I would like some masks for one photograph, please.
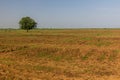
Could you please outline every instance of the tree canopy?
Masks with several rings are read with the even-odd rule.
[[[21,20],[19,22],[20,28],[26,30],[27,30],[28,33],[28,30],[32,29],[37,27],[37,24],[34,19],[33,19],[29,17],[25,17],[21,18]]]

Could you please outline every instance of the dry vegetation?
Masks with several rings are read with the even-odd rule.
[[[0,80],[120,80],[120,43],[120,30],[114,29],[81,29],[77,30],[31,30],[31,31],[27,33],[26,31],[20,30],[0,30]]]

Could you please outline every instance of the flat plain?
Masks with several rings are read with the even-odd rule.
[[[32,30],[28,32],[27,32],[23,30],[2,30],[1,28],[0,33],[0,80],[120,80],[120,29],[50,29]]]

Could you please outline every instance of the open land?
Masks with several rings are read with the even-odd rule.
[[[28,32],[27,32],[23,30],[0,30],[0,80],[120,80],[120,29],[49,29],[43,29],[39,30],[32,30]]]

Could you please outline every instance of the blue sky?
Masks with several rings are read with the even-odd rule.
[[[116,28],[120,27],[120,0],[0,0],[0,28],[19,28],[19,27],[18,23],[21,18],[25,16],[29,16],[36,20],[38,23],[38,27],[45,28],[112,28],[110,27]]]

